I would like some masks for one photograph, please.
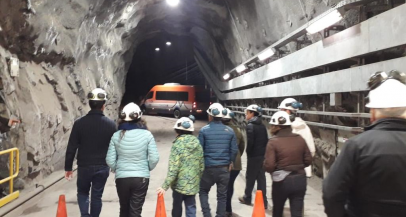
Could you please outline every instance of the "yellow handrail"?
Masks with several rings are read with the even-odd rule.
[[[9,184],[10,194],[5,197],[0,199],[0,207],[1,207],[15,199],[19,197],[19,191],[14,192],[13,187],[13,183],[14,179],[18,176],[19,172],[19,149],[17,148],[11,148],[11,149],[0,151],[0,155],[9,154],[10,154],[9,160],[10,160],[9,166],[10,170],[10,176],[1,180],[0,179],[0,184],[2,184],[8,181],[10,182]],[[14,174],[14,153],[15,151],[16,167],[16,171]]]

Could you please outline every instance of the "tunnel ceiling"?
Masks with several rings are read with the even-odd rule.
[[[190,49],[201,54],[212,69],[212,76],[218,77],[305,23],[313,17],[324,12],[339,0],[309,0],[281,1],[259,0],[182,0],[179,7],[171,8],[162,0],[0,0],[0,70],[2,94],[0,94],[0,115],[6,116],[14,114],[24,119],[21,127],[1,143],[0,149],[17,146],[21,148],[21,177],[27,177],[31,180],[40,179],[55,170],[62,168],[65,149],[71,128],[75,119],[87,113],[88,109],[86,96],[88,91],[96,87],[103,87],[109,94],[109,99],[105,114],[114,118],[124,93],[127,75],[138,47],[143,43],[165,35],[187,39]],[[11,58],[17,58],[19,74],[10,74],[10,67]],[[295,50],[295,46],[286,48]]]

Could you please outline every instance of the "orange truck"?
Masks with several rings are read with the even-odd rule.
[[[184,116],[205,114],[207,110],[211,103],[210,100],[211,98],[210,91],[201,86],[183,85],[176,83],[166,83],[168,84],[154,86],[148,93],[144,99],[141,104],[141,108],[144,114],[172,114],[176,119]]]

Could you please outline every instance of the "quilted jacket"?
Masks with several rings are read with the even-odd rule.
[[[216,121],[212,121],[207,125],[200,130],[199,135],[199,141],[202,146],[204,154],[205,162],[205,167],[227,166],[234,162],[238,151],[235,133],[230,127],[226,126],[220,122]]]
[[[150,178],[150,171],[155,168],[159,160],[159,156],[156,144],[153,135],[149,130],[142,129],[127,130],[121,139],[121,130],[115,133],[111,139],[108,151],[106,158],[106,162],[111,169],[115,172],[116,178],[140,177],[145,178]]]

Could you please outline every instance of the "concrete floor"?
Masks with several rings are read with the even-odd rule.
[[[151,178],[148,192],[143,209],[143,216],[149,217],[154,216],[157,198],[155,192],[157,188],[161,185],[166,175],[168,159],[172,142],[176,138],[172,128],[175,122],[173,118],[155,117],[146,117],[148,126],[154,135],[157,143],[160,156],[160,161],[157,167],[151,173]],[[59,195],[66,194],[68,216],[73,217],[80,216],[76,198],[76,179],[69,181],[63,180],[7,215],[7,217],[39,217],[52,216],[56,214],[58,199]],[[321,193],[310,186],[321,183],[318,178],[312,178],[309,183],[305,201],[305,216],[312,217],[325,217],[321,197]],[[103,207],[101,217],[110,217],[119,216],[119,204],[114,181],[114,174],[111,174],[105,188],[103,199]],[[245,171],[242,171],[236,181],[235,186],[235,194],[233,198],[233,212],[242,217],[247,217],[251,216],[253,207],[239,204],[238,197],[243,195],[245,184]],[[165,199],[167,214],[170,216],[172,206],[171,189],[166,194]],[[216,188],[213,187],[210,194],[210,198],[212,213],[215,214],[216,204]],[[269,175],[267,175],[268,187],[267,196],[271,203],[271,181]],[[197,121],[196,126],[196,135],[200,128],[207,123],[204,121]],[[202,217],[199,199],[196,196],[198,209],[197,216]],[[286,203],[286,212],[285,216],[290,216],[289,213],[288,203]],[[244,154],[243,161],[243,168],[246,168],[246,159]],[[271,216],[271,211],[267,211],[267,216]],[[23,196],[25,192],[21,192],[21,197]],[[58,176],[57,171],[53,176]],[[63,171],[61,171],[59,175],[63,175]]]

